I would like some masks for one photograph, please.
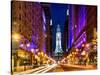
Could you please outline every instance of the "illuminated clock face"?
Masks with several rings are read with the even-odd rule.
[[[57,37],[60,37],[60,33],[57,33]]]

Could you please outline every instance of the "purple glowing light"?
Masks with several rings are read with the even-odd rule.
[[[45,28],[46,22],[46,20],[44,12],[42,12],[43,22],[43,30],[46,31],[46,26]]]
[[[86,43],[86,32],[83,32],[83,33],[75,43],[76,46],[74,47],[76,48],[80,47],[85,41]]]
[[[24,45],[25,44],[21,44],[20,47],[23,47]]]
[[[77,32],[76,33],[77,37],[82,30],[86,24],[86,7],[85,6],[81,6],[78,8],[78,12],[77,15],[78,13],[77,22],[77,28],[75,24],[75,27]]]

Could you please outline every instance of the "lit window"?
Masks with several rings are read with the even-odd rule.
[[[69,9],[67,9],[67,15],[69,15]]]
[[[52,25],[52,18],[50,21],[50,25]]]

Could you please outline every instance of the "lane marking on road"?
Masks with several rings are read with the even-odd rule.
[[[44,73],[48,71],[57,66],[58,65],[54,65],[52,66],[46,70],[41,73]]]

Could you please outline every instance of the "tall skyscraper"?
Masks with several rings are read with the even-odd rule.
[[[23,43],[30,42],[30,43],[34,43],[30,46],[37,45],[37,48],[40,50],[44,50],[45,52],[45,19],[44,21],[45,17],[43,15],[43,10],[40,3],[36,2],[37,3],[31,2],[23,1],[25,2],[17,1],[12,1],[12,33],[15,32],[25,37],[26,40],[27,39],[28,41],[28,42],[26,41],[27,40],[23,41]],[[33,48],[35,47],[30,47]]]
[[[26,64],[28,65],[33,63],[35,61],[33,60],[32,59],[32,54],[31,52],[33,49],[35,53],[37,48],[40,52],[41,51],[45,52],[45,17],[43,12],[44,12],[42,8],[40,3],[39,2],[35,2],[19,1],[12,1],[11,6],[12,9],[11,14],[11,19],[12,23],[11,21],[12,27],[12,36],[15,36],[15,33],[20,39],[20,41],[19,39],[17,43],[13,37],[12,40],[12,64],[13,62],[12,66],[12,68],[13,66],[12,71],[19,71],[19,67],[24,66]],[[22,70],[27,70],[23,68]],[[26,62],[25,64],[23,63]],[[34,54],[33,56],[35,56]]]
[[[41,5],[44,11],[46,21],[45,25],[46,31],[46,52],[48,55],[52,56],[52,26],[51,17],[50,8],[50,4],[48,3],[41,3]]]
[[[62,42],[62,48],[65,54],[66,54],[66,53],[68,50],[68,39],[69,41],[68,36],[68,25],[69,15],[68,10],[69,12],[68,8],[66,12],[67,13],[66,18],[64,25],[64,30],[62,34],[62,40],[63,44]]]

